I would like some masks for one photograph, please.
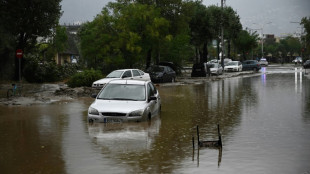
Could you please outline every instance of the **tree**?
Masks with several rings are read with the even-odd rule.
[[[305,36],[303,36],[303,43],[304,41],[303,48],[304,54],[308,56],[309,58],[310,52],[310,17],[306,18],[308,17],[303,17],[305,18],[302,18],[301,22],[301,26],[302,24],[305,30]]]
[[[236,39],[237,39],[238,35],[238,33],[242,30],[242,26],[240,22],[240,18],[234,10],[230,7],[225,7],[224,10],[223,14],[224,18],[223,25],[224,23],[224,35],[227,40],[227,57],[230,58],[231,58],[231,42]]]
[[[171,40],[171,36],[168,34],[169,22],[160,16],[159,10],[152,5],[147,5],[125,1],[124,3],[117,2],[115,3],[109,3],[93,21],[88,23],[83,26],[79,34],[81,38],[82,56],[87,59],[88,64],[91,68],[98,65],[117,65],[117,67],[131,67],[140,62],[146,62],[146,68],[150,63],[150,50],[155,52],[158,56],[164,42]],[[146,57],[146,60],[142,59]]]
[[[2,44],[0,44],[2,52],[0,52],[1,57],[4,55],[6,59],[12,58],[12,55],[8,54],[7,51],[11,52],[15,52],[16,48],[24,50],[25,53],[30,52],[35,45],[36,44],[36,40],[39,36],[43,37],[47,36],[51,33],[51,29],[55,28],[57,26],[59,19],[61,15],[61,8],[60,4],[61,0],[47,0],[43,1],[33,0],[2,0],[0,3],[0,9],[1,13],[0,18],[1,25],[0,26],[1,35],[6,35],[10,38],[1,38],[1,42],[4,43],[5,42],[11,44],[5,47],[4,49]],[[18,76],[18,66],[15,66],[15,80]],[[15,59],[15,64],[17,64],[17,59]]]
[[[211,15],[211,10],[208,10],[205,6],[200,3],[202,2],[196,2],[195,5],[193,16],[190,22],[189,21],[189,26],[191,30],[191,42],[196,48],[196,60],[197,62],[200,58],[200,63],[206,62],[207,60],[207,54],[208,56],[207,48],[208,42],[210,42],[214,37],[215,30],[214,25],[211,25],[215,22],[213,19]]]
[[[251,33],[253,34],[247,33],[249,32],[245,30],[241,30],[238,35],[238,36],[234,41],[234,43],[238,50],[242,53],[243,57],[243,60],[246,60],[246,56],[253,48],[257,46],[258,35],[255,33]]]

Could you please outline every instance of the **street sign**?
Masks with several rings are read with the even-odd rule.
[[[22,49],[17,49],[16,52],[16,57],[20,59],[23,57],[23,53]]]

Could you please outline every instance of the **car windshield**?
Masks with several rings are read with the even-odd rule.
[[[151,67],[149,71],[150,72],[163,72],[164,70],[164,68],[163,67],[153,66],[155,67]]]
[[[238,62],[228,62],[227,66],[236,65],[238,65]]]
[[[107,84],[107,85],[101,92],[98,96],[98,99],[109,100],[125,100],[140,101],[144,101],[146,98],[145,86],[143,85],[135,85],[129,84],[131,85],[125,84]]]
[[[112,72],[105,77],[107,78],[120,78],[123,72],[124,71],[114,71]]]
[[[215,68],[215,64],[210,64],[210,66],[209,64],[210,68]]]

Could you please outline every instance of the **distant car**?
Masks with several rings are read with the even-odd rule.
[[[215,63],[219,63],[220,61],[216,59],[213,59],[207,62],[208,64]]]
[[[223,74],[223,70],[222,66],[218,63],[213,63],[209,64],[210,66],[210,70],[211,74],[216,75],[218,75]]]
[[[268,66],[268,62],[265,58],[261,58],[259,62],[261,66]]]
[[[95,97],[95,101],[91,104],[88,110],[88,122],[102,122],[106,123],[136,121],[150,120],[153,117],[159,114],[161,109],[161,99],[158,91],[151,81],[127,80],[113,80],[108,82]]]
[[[239,61],[230,61],[230,63],[229,61],[225,67],[224,66],[224,71],[242,71],[242,63]]]
[[[256,60],[246,60],[242,62],[242,70],[244,71],[248,70],[259,71],[261,68],[261,64]]]
[[[202,63],[195,63],[197,64],[193,64],[191,75],[191,77],[206,77],[206,68],[204,64]]]
[[[158,65],[165,66],[167,66],[174,70],[176,73],[177,74],[181,74],[181,69],[183,69],[172,62],[162,61],[163,62],[159,62]]]
[[[232,59],[226,58],[224,58],[224,66],[226,66],[230,61],[231,63]],[[220,63],[221,63],[221,62],[220,61]]]
[[[113,71],[104,78],[93,82],[92,87],[95,88],[101,89],[105,84],[112,80],[119,79],[126,79],[147,81],[151,80],[149,74],[142,71],[143,70],[135,69],[119,69],[121,70],[117,70]]]
[[[176,77],[176,73],[173,69],[168,66],[164,66],[157,65],[149,67],[146,71],[147,72],[150,74],[151,81],[155,83],[170,82],[175,82]]]
[[[303,65],[304,69],[309,69],[310,67],[310,60],[307,60]]]
[[[302,62],[302,57],[296,57],[292,62],[296,64],[299,63],[301,64],[303,61]]]

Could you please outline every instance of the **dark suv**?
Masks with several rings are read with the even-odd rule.
[[[246,60],[242,62],[242,70],[244,71],[249,70],[258,71],[262,68],[261,67],[260,63],[256,60]]]

